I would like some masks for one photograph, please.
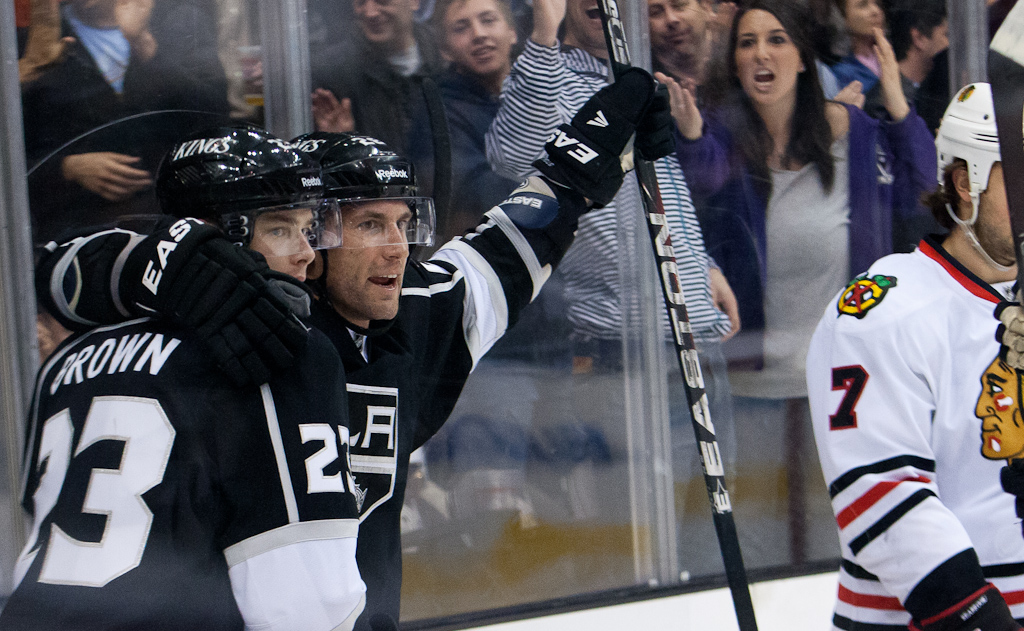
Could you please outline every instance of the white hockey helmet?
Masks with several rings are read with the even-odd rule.
[[[977,197],[987,189],[990,172],[993,164],[1001,160],[991,89],[988,83],[973,83],[962,88],[951,101],[943,116],[936,140],[938,163],[937,179],[940,185],[944,184],[944,170],[956,157],[965,160],[968,166],[972,197],[977,205]]]

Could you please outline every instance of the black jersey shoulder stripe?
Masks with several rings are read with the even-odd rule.
[[[877,582],[881,580],[875,575],[868,571],[864,568],[847,559],[842,559],[841,564],[842,569],[850,576],[857,579]]]
[[[830,498],[834,498],[864,475],[876,474],[894,470],[909,466],[926,472],[935,473],[935,464],[934,460],[916,456],[902,455],[853,469],[848,471],[836,479],[829,487]]]
[[[284,448],[276,407],[269,384],[263,384],[260,388],[268,428],[268,432],[274,452],[289,523],[295,523],[299,521],[298,509]]]
[[[844,631],[907,631],[907,625],[893,625],[866,623],[859,621],[855,621],[835,613],[833,619],[833,625],[838,628]]]
[[[1014,563],[1010,564],[1002,564],[986,566],[982,566],[982,570],[985,578],[1005,578],[1016,577],[1024,575],[1024,563]]]
[[[930,497],[937,497],[935,493],[929,489],[921,489],[896,506],[857,537],[850,544],[850,549],[856,555],[868,544],[882,534],[897,521],[916,506]]]

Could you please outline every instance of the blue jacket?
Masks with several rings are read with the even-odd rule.
[[[922,194],[935,188],[937,162],[933,139],[925,123],[913,110],[899,123],[875,120],[856,107],[846,105],[850,119],[848,160],[850,197],[849,262],[851,276],[861,272],[877,259],[894,251],[893,227],[914,226],[927,222],[929,214],[919,200]],[[764,330],[763,295],[766,265],[766,201],[756,190],[752,175],[733,146],[731,133],[712,115],[705,115],[704,134],[693,142],[676,133],[676,151],[699,212],[708,252],[722,269],[738,299],[743,329],[748,332]],[[903,250],[905,243],[915,243],[922,235],[901,235],[897,244]]]
[[[879,80],[879,76],[866,66],[855,56],[855,55],[851,54],[838,61],[830,67],[838,82],[840,90],[855,79],[862,83],[862,92],[865,94],[872,89]]]

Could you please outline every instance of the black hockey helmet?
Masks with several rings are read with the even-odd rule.
[[[407,203],[413,214],[405,229],[405,242],[410,245],[432,245],[435,226],[435,212],[432,198],[419,196],[413,163],[392,150],[383,142],[369,136],[347,133],[313,132],[293,139],[292,144],[312,157],[320,166],[326,197],[336,199],[341,213],[356,204],[370,200],[400,200]],[[342,247],[347,247],[342,239]]]
[[[248,246],[253,236],[256,218],[266,212],[305,209],[313,211],[311,228],[306,231],[307,240],[313,248],[334,246],[330,242],[324,243],[315,229],[322,226],[324,190],[319,168],[314,160],[288,143],[255,126],[214,127],[191,135],[175,144],[162,161],[157,174],[156,193],[164,212],[177,217],[191,216],[211,221],[219,225],[227,235],[241,245]]]

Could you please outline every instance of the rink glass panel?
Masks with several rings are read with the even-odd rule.
[[[553,604],[594,603],[608,595],[724,585],[724,574],[675,362],[657,325],[663,301],[641,216],[620,216],[618,229],[624,322],[619,339],[591,345],[574,338],[560,276],[556,273],[516,327],[480,362],[447,424],[419,453],[410,468],[403,522],[404,575],[402,621],[426,627],[450,623],[455,617],[480,621],[546,609]],[[65,156],[104,151],[141,157],[138,167],[154,174],[163,147],[193,129],[230,120],[263,123],[263,87],[283,78],[260,75],[260,30],[257,4],[228,0],[163,0],[158,11],[192,16],[192,25],[176,23],[174,31],[198,33],[193,49],[215,53],[191,74],[210,73],[214,57],[224,78],[216,94],[228,107],[216,113],[114,117],[82,139],[68,120],[67,145],[29,147],[31,209],[36,243],[90,226],[119,224],[142,229],[158,209],[150,186],[117,201],[106,200],[72,183],[53,185]],[[734,512],[747,567],[755,577],[834,565],[840,549],[808,422],[775,409],[752,410],[735,418],[736,466],[728,475]],[[357,35],[347,0],[308,0],[309,65],[331,66],[333,46]],[[457,201],[475,191],[455,189],[446,208],[439,207],[440,243],[473,226],[487,208],[461,208]],[[425,193],[435,190],[434,147],[429,133],[413,133],[406,150],[417,159]],[[190,109],[170,85],[157,90],[154,109]],[[426,28],[433,3],[423,1],[416,22]],[[517,21],[528,18],[528,8],[522,3],[512,6]],[[519,22],[520,43],[528,37],[526,22]],[[60,132],[61,118],[52,119],[47,127]],[[19,485],[6,479],[6,494]]]

